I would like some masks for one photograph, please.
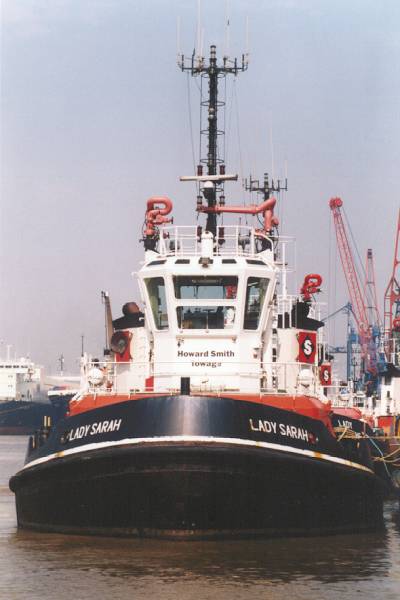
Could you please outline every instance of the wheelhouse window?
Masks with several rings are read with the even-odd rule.
[[[228,329],[233,327],[235,319],[235,307],[231,306],[182,306],[177,308],[177,316],[179,329]]]
[[[244,329],[254,330],[258,328],[259,322],[269,282],[269,278],[249,277],[247,281],[246,294],[244,324]]]
[[[158,330],[168,329],[168,318],[165,285],[164,277],[156,277],[154,278],[150,278],[145,280],[151,308],[156,327]]]
[[[232,300],[236,299],[238,282],[238,276],[175,276],[174,281],[175,297],[178,299],[201,299]]]

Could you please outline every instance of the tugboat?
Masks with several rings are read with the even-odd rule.
[[[172,226],[172,201],[165,196],[148,199],[143,233],[144,263],[137,273],[143,309],[133,301],[124,305],[122,317],[112,320],[109,314],[109,343],[104,362],[85,356],[82,363],[82,389],[69,403],[68,415],[52,427],[45,427],[30,439],[25,465],[9,482],[15,495],[19,527],[68,533],[184,539],[313,534],[324,532],[362,531],[382,525],[382,504],[387,482],[375,465],[376,450],[362,426],[350,437],[338,432],[329,400],[331,366],[325,350],[316,297],[323,280],[318,274],[306,275],[300,293],[290,295],[287,288],[289,239],[278,236],[274,194],[286,187],[265,177],[262,184],[250,179],[249,190],[263,195],[260,203],[237,206],[225,204],[224,183],[237,180],[237,175],[225,173],[217,116],[223,103],[218,88],[224,77],[246,70],[248,59],[217,61],[216,46],[211,46],[209,60],[202,57],[179,58],[180,69],[200,78],[204,96],[201,103],[208,125],[200,132],[206,139],[206,157],[200,161],[196,175],[180,178],[197,184],[197,213],[207,217],[205,226]],[[258,217],[258,225],[218,225],[218,216],[227,212]]]

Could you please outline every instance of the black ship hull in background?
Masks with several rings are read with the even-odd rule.
[[[0,435],[30,435],[43,426],[45,417],[49,417],[53,424],[65,417],[68,407],[69,400],[73,397],[76,391],[52,391],[48,401],[21,401],[13,400],[5,401],[0,403]]]
[[[263,404],[235,399],[198,396],[161,396],[118,403],[89,411],[60,421],[45,439],[35,439],[24,468],[11,479],[10,486],[15,493],[19,526],[41,530],[74,533],[194,539],[204,538],[309,534],[373,529],[382,526],[382,503],[387,483],[374,472],[370,444],[367,438],[346,446],[339,443],[321,420]]]
[[[53,417],[54,412],[50,402],[24,401],[12,400],[0,402],[0,435],[29,435],[42,426],[44,418],[48,416]]]

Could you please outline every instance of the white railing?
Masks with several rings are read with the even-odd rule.
[[[146,363],[118,362],[89,362],[82,367],[82,392],[114,395],[163,393],[172,394],[180,393],[180,381],[182,377],[190,377],[191,393],[201,392],[246,394],[247,393],[300,394],[319,395],[322,389],[319,380],[318,366],[295,362],[287,363],[265,363],[261,366],[252,362],[229,362],[214,368],[193,367],[190,361]]]
[[[216,232],[214,248],[214,255],[245,256],[256,256],[261,250],[262,240],[272,249],[273,245],[273,241],[267,236],[248,226],[239,226],[218,226]],[[166,226],[160,228],[160,238],[158,247],[158,251],[161,255],[166,256],[172,255],[177,257],[190,255],[201,256],[201,243],[198,228],[195,226]]]

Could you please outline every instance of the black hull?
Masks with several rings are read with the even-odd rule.
[[[53,418],[54,414],[54,410],[50,403],[40,402],[32,402],[12,400],[0,403],[0,435],[29,435],[42,426],[44,417],[49,416]]]
[[[130,402],[74,417],[71,439],[85,425],[85,418],[97,422],[107,413],[128,422],[132,434],[126,432],[95,434],[96,442],[88,444],[84,436],[64,442],[66,421],[59,425],[44,445],[30,456],[31,465],[12,478],[10,485],[16,496],[18,523],[20,527],[59,532],[127,536],[160,537],[183,539],[314,534],[374,529],[382,525],[382,483],[365,463],[369,460],[365,451],[359,463],[350,463],[347,449],[337,444],[321,422],[283,410],[220,398],[169,397]],[[263,432],[253,431],[248,427],[249,415],[257,413],[273,422],[286,422],[316,432],[318,449],[313,450],[305,440],[292,440],[277,444]],[[155,436],[145,435],[152,426]],[[139,428],[143,435],[134,434],[135,428]]]

